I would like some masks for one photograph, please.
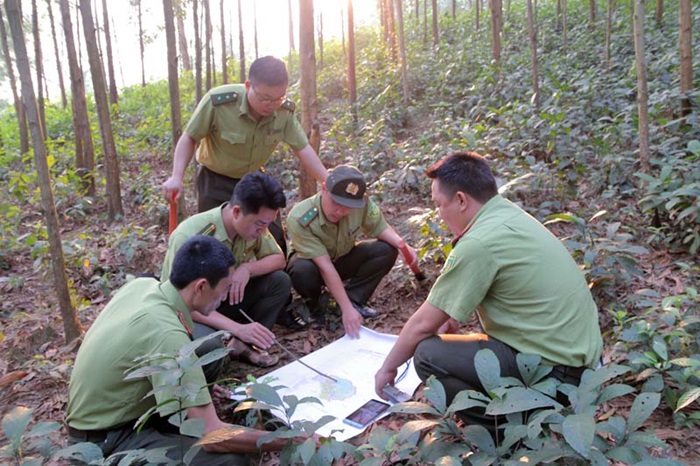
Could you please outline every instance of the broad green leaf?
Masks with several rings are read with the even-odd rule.
[[[297,446],[297,452],[300,454],[303,464],[309,464],[312,456],[313,456],[316,450],[315,443],[314,439],[310,437],[300,445]]]
[[[561,408],[561,405],[555,400],[533,389],[517,387],[508,390],[505,396],[501,399],[493,399],[486,409],[486,413],[490,415],[504,415],[509,413],[522,412],[538,408],[549,407]]]
[[[541,355],[518,353],[516,359],[520,375],[526,385],[532,385],[534,382],[534,377],[541,361]]]
[[[230,351],[226,348],[219,348],[209,352],[200,357],[194,362],[193,367],[201,367],[223,358],[228,356]]]
[[[660,401],[660,393],[642,393],[633,402],[628,418],[628,430],[631,432],[637,430],[646,420],[656,408]]]
[[[472,408],[477,407],[485,408],[489,402],[486,402],[473,398],[472,395],[478,393],[472,390],[465,390],[458,393],[455,397],[450,405],[446,410],[446,414],[453,414],[460,411]]]
[[[476,354],[474,358],[474,364],[478,377],[484,388],[487,392],[491,392],[500,385],[500,378],[501,374],[500,367],[500,363],[494,352],[489,349],[481,349]]]
[[[31,430],[27,435],[28,438],[42,436],[46,436],[61,429],[61,424],[56,422],[41,422],[34,426]]]
[[[593,442],[595,429],[595,421],[592,416],[581,414],[575,414],[566,416],[562,425],[562,431],[565,439],[570,446],[578,453],[585,458],[589,457],[589,451]]]
[[[696,387],[682,394],[678,400],[677,406],[674,410],[674,414],[675,413],[686,407],[695,401],[700,395],[700,387]]]
[[[77,443],[61,449],[54,453],[52,457],[54,459],[71,459],[80,460],[87,464],[90,464],[95,461],[103,459],[103,452],[97,445],[91,442],[83,442],[81,443]]]
[[[626,395],[635,391],[635,389],[629,385],[619,384],[615,384],[604,387],[599,396],[596,404],[602,404],[615,398]]]
[[[433,405],[439,413],[444,413],[446,408],[446,396],[444,388],[441,382],[435,377],[431,375],[426,382],[427,387],[424,391],[425,396]]]
[[[487,429],[480,425],[468,425],[461,430],[464,437],[469,443],[483,452],[490,454],[496,454],[496,449],[493,438]]]
[[[655,336],[653,340],[652,347],[655,353],[664,361],[668,361],[668,353],[666,344],[661,337]]]
[[[623,446],[619,447],[616,447],[606,452],[606,455],[609,459],[620,462],[624,464],[637,464],[641,460],[641,456],[636,452],[633,449]]]
[[[402,442],[409,438],[412,435],[416,433],[439,425],[439,421],[433,420],[416,420],[407,422],[402,426],[398,434],[398,440]]]
[[[2,426],[5,436],[15,447],[19,447],[22,437],[25,433],[27,427],[30,423],[33,411],[32,409],[20,406],[13,409],[2,418]]]
[[[251,398],[255,399],[273,406],[283,406],[283,403],[277,391],[272,387],[266,384],[255,383],[248,386],[245,393]]]

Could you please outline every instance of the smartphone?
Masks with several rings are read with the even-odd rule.
[[[388,403],[372,399],[367,402],[359,408],[343,419],[343,422],[357,428],[362,429],[390,407]]]
[[[383,393],[389,398],[392,403],[402,403],[407,401],[411,399],[411,395],[408,394],[391,385],[386,385],[383,389]]]

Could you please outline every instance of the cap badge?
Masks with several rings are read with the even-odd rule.
[[[359,190],[359,186],[357,184],[353,183],[349,183],[347,186],[345,191],[350,194],[354,196],[356,196]]]

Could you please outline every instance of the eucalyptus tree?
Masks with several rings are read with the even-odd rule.
[[[221,65],[222,83],[227,85],[228,81],[228,75],[226,45],[225,19],[224,4],[224,0],[220,0],[220,27],[221,49]]]
[[[644,21],[645,7],[644,0],[634,0],[634,18],[633,25],[634,43],[636,62],[637,86],[638,118],[639,149],[640,167],[642,173],[649,173],[650,165],[650,155],[648,105],[648,92],[647,71],[645,52]]]
[[[403,14],[403,4],[402,0],[394,0],[396,11],[396,16],[398,35],[400,57],[402,88],[402,100],[404,105],[408,106],[410,99],[410,88],[408,74],[408,70],[406,53],[405,36]]]
[[[288,6],[288,30],[289,44],[288,61],[288,65],[291,69],[293,57],[293,53],[295,50],[294,32],[293,21],[292,0],[287,0]]]
[[[492,56],[497,72],[497,77],[500,81],[501,51],[502,17],[502,0],[490,0],[492,24],[491,31],[492,29]]]
[[[182,122],[180,104],[178,66],[178,61],[173,4],[173,0],[163,0],[164,21],[166,37],[168,78],[169,88],[172,142],[173,148],[181,136],[182,130]]]
[[[539,80],[539,66],[538,51],[537,28],[534,17],[533,4],[533,0],[527,0],[527,16],[529,35],[529,39],[531,51],[532,81],[533,94],[532,101],[536,109],[539,109],[540,103]]]
[[[199,0],[192,0],[193,8],[193,20],[195,39],[195,101],[199,102],[203,96],[202,71],[202,44],[199,17]]]
[[[438,17],[439,13],[437,0],[432,0],[432,29],[433,47],[437,47],[439,40],[438,21]]]
[[[349,101],[352,118],[354,123],[357,123],[357,94],[356,71],[355,43],[354,30],[353,0],[347,0],[347,18],[348,40],[348,51],[347,55],[348,75],[348,85]]]
[[[29,63],[19,9],[19,0],[5,0],[5,6],[12,35],[19,75],[21,80],[22,98],[27,110],[27,118],[31,134],[44,219],[47,230],[54,285],[62,318],[66,344],[81,336],[82,329],[71,300],[66,273],[58,218],[53,195],[44,137],[41,130]]]
[[[238,16],[239,38],[239,54],[240,76],[240,81],[245,83],[246,77],[246,70],[245,51],[244,36],[242,14],[241,1],[243,0],[238,0]],[[257,51],[256,54],[257,57]]]
[[[0,11],[0,39],[3,51],[4,59],[13,97],[13,102],[18,123],[20,139],[20,150],[23,155],[29,151],[29,135],[27,127],[26,114],[24,107],[21,102],[17,88],[17,84],[12,59],[9,48],[6,28],[1,9]]]
[[[191,71],[192,69],[189,52],[184,20],[186,16],[186,11],[183,7],[183,4],[188,0],[175,0],[173,4],[178,36],[179,50],[179,55],[182,60],[182,66],[184,70]]]
[[[690,0],[679,0],[679,44],[680,66],[680,83],[681,105],[681,113],[684,117],[691,113],[691,103],[689,94],[693,87],[692,48],[691,38],[692,32],[691,4]]]
[[[107,63],[107,70],[109,81],[109,91],[110,103],[115,106],[118,102],[118,87],[117,87],[114,69],[114,62],[112,48],[112,39],[109,26],[109,15],[107,5],[107,0],[102,0],[103,25],[105,40]]]
[[[212,52],[211,48],[212,28],[210,8],[209,0],[202,0],[203,11],[204,15],[204,28],[205,32],[204,37],[205,73],[205,90],[208,91],[212,88]]]
[[[51,35],[53,44],[55,59],[56,57],[57,73],[61,98],[62,108],[65,109],[67,105],[67,100],[64,83],[62,67],[61,65],[62,61],[59,52],[52,6],[52,0],[46,0],[48,13],[50,22]]]
[[[43,60],[41,44],[41,37],[39,25],[39,20],[36,0],[31,0],[32,31],[34,42],[34,62],[36,75],[37,97],[37,102],[39,113],[39,119],[41,127],[41,133],[44,139],[46,138],[46,129],[45,106],[44,89],[45,77],[43,67]]]
[[[138,29],[139,44],[140,56],[142,88],[146,86],[145,73],[145,63],[144,59],[145,51],[145,39],[144,34],[143,21],[142,0],[130,0],[130,4],[136,8]]]
[[[320,147],[320,135],[318,119],[317,84],[315,49],[314,4],[313,0],[299,0],[299,36],[300,76],[301,124],[304,130],[309,137],[309,143],[318,154]],[[317,192],[315,179],[302,165],[300,168],[299,189],[302,198],[309,197]]]
[[[93,92],[97,110],[102,142],[105,168],[106,190],[108,213],[108,220],[113,221],[124,216],[121,197],[119,160],[116,149],[112,128],[104,77],[97,45],[90,0],[79,0],[80,9],[93,86]]]

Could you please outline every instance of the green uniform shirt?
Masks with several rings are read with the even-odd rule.
[[[288,214],[287,227],[291,243],[291,248],[296,251],[300,258],[311,259],[328,254],[333,261],[347,254],[354,246],[357,237],[363,232],[368,236],[374,238],[378,237],[388,226],[379,208],[369,197],[363,209],[351,209],[350,214],[342,218],[336,225],[328,221],[322,211],[321,204],[321,192],[296,204]]]
[[[173,232],[169,238],[168,248],[161,272],[161,280],[166,281],[169,277],[173,261],[177,251],[186,240],[198,234],[207,234],[217,239],[230,248],[238,265],[261,259],[272,254],[283,254],[282,250],[268,230],[258,238],[249,242],[237,235],[232,243],[227,233],[222,218],[222,209],[228,204],[223,204],[222,206],[197,214],[183,221]]]
[[[295,106],[291,101],[287,101],[271,115],[257,120],[251,115],[244,84],[233,84],[220,86],[209,91],[201,100],[194,111],[185,129],[186,133],[201,143],[197,155],[197,161],[216,173],[237,179],[250,172],[258,171],[267,161],[279,142],[284,141],[295,151],[303,149],[309,142],[293,111]]]
[[[162,354],[173,355],[191,340],[185,325],[191,330],[194,325],[186,305],[173,285],[169,282],[161,283],[151,278],[137,278],[122,287],[96,319],[85,336],[76,358],[69,385],[69,396],[67,412],[67,423],[74,428],[84,430],[97,430],[111,428],[135,421],[149,409],[164,401],[175,398],[166,390],[147,396],[154,388],[166,384],[166,375],[158,374],[149,377],[125,381],[126,371],[136,366],[135,358],[149,355]],[[184,374],[181,383],[202,387],[194,400],[183,400],[183,407],[202,406],[211,402],[201,367],[193,367]],[[158,409],[162,417],[175,412],[179,409],[177,403],[169,403]]]
[[[454,247],[428,297],[428,302],[463,323],[475,309],[485,333],[509,345],[519,352],[542,355],[544,362],[554,365],[561,364],[576,367],[594,367],[601,357],[602,345],[597,309],[582,273],[564,245],[539,222],[515,205],[500,196],[496,196],[483,206]]]

